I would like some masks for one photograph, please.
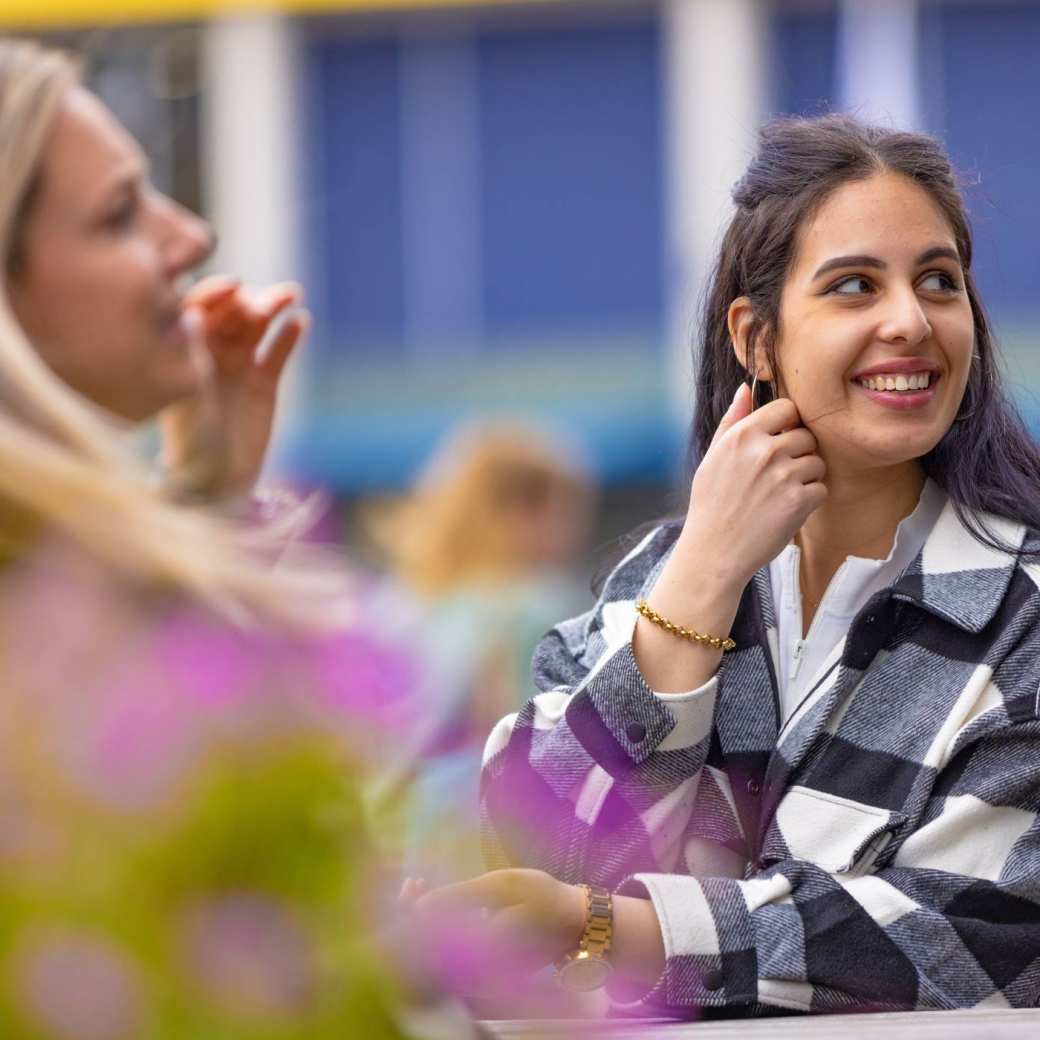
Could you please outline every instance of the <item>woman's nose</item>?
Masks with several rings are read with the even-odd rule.
[[[880,331],[880,338],[887,342],[903,342],[909,345],[915,345],[927,341],[932,335],[932,327],[916,293],[911,289],[892,296],[886,306]]]
[[[159,206],[163,229],[163,242],[164,258],[169,269],[176,274],[188,271],[203,263],[214,252],[216,245],[216,236],[209,224],[203,219],[164,195]]]

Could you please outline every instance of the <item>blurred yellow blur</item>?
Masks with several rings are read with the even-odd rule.
[[[268,12],[307,14],[346,12],[402,11],[473,6],[490,6],[489,0],[54,0],[41,4],[39,0],[5,0],[0,7],[0,28],[30,28],[110,25],[169,21]],[[550,3],[554,0],[492,0],[499,5],[522,3]]]

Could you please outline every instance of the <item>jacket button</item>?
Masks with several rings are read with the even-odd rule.
[[[631,743],[639,743],[646,737],[646,728],[644,724],[637,722],[632,722],[627,725],[626,730],[626,736]]]
[[[703,976],[703,984],[706,990],[710,992],[715,992],[722,988],[723,982],[722,973],[716,970],[710,970]]]
[[[761,785],[756,779],[750,779],[747,781],[746,788],[747,792],[753,797],[758,797],[761,792]]]

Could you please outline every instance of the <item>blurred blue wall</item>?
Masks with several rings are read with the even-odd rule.
[[[657,9],[649,5],[612,16],[602,10],[586,24],[561,23],[549,15],[497,22],[443,17],[412,26],[363,27],[348,19],[315,19],[305,22],[305,129],[308,282],[316,317],[307,416],[293,453],[293,468],[350,492],[404,483],[413,475],[441,433],[465,415],[505,412],[541,415],[585,442],[600,476],[609,481],[667,481],[677,469],[682,439],[667,411],[667,289],[663,32]],[[978,240],[977,277],[1009,349],[1018,383],[1040,382],[1035,334],[1040,326],[1040,296],[1033,289],[1040,197],[1034,183],[1040,155],[1040,3],[927,1],[920,7],[919,68],[925,128],[942,136],[966,179]],[[820,114],[835,104],[839,9],[823,1],[774,3],[769,14],[769,113]]]

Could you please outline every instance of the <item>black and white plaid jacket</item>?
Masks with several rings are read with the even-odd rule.
[[[691,696],[661,698],[648,689],[633,658],[634,601],[651,590],[679,529],[656,529],[614,570],[593,610],[550,631],[533,660],[538,695],[497,726],[488,741],[482,785],[482,809],[491,865],[535,865],[567,881],[596,883],[653,900],[661,925],[668,961],[647,1002],[676,1014],[885,1009],[1032,1006],[1040,993],[1040,564],[987,548],[971,536],[948,503],[916,561],[895,585],[872,598],[818,673],[805,700],[781,728],[774,664],[776,629],[766,569],[745,590],[733,632],[738,648],[725,656],[716,682]],[[697,876],[712,846],[747,867],[735,876]],[[988,525],[1012,546],[1037,548],[1037,535],[992,517]]]

